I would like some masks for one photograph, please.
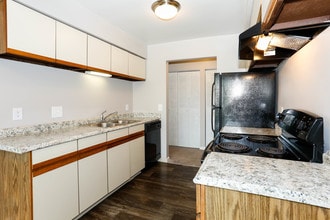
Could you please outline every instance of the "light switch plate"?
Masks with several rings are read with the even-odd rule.
[[[158,104],[158,111],[162,111],[163,109],[163,105],[162,104]]]
[[[52,118],[58,118],[63,117],[63,107],[61,106],[52,106],[51,110],[51,114]]]

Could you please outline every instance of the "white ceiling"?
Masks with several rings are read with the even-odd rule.
[[[181,5],[181,9],[178,15],[173,19],[169,21],[163,21],[157,18],[153,13],[151,9],[151,4],[156,0],[79,0],[77,2],[106,21],[116,26],[140,40],[147,45],[182,40],[221,35],[234,34],[240,33],[249,26],[253,0],[178,0]]]

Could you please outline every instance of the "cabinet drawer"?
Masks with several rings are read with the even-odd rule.
[[[32,151],[32,164],[36,164],[41,162],[55,158],[69,153],[76,152],[77,150],[77,142],[75,141],[70,141],[72,142],[68,142],[60,144],[45,148],[34,151]]]
[[[140,131],[144,131],[144,124],[140,124],[142,125],[138,125],[130,127],[129,128],[129,134],[132,134]]]
[[[78,150],[79,150],[90,147],[94,145],[100,144],[101,143],[106,142],[106,134],[104,133],[105,134],[101,134],[88,137],[84,138],[78,140]]]
[[[123,137],[128,135],[128,129],[126,128],[127,129],[122,129],[110,132],[107,133],[107,140],[110,141],[118,138]]]

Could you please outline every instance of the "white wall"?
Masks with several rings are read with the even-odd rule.
[[[129,112],[132,111],[133,96],[132,82],[114,79],[111,79],[88,76],[76,72],[48,67],[0,59],[0,101],[1,105],[0,112],[0,128],[15,127],[55,121],[81,119],[98,116],[103,110],[124,112],[125,104],[129,105]],[[128,50],[141,56],[146,57],[147,53],[147,48],[145,44],[121,30],[120,28],[113,26],[80,4],[78,0],[73,0],[69,1],[63,0],[50,1],[36,0],[17,0],[17,1],[58,20]],[[63,118],[52,119],[50,113],[51,106],[63,106]],[[23,107],[23,121],[12,121],[12,107]]]
[[[238,54],[238,35],[227,35],[223,36],[219,36],[189,40],[153,45],[148,46],[147,74],[147,78],[146,82],[137,82],[133,84],[133,112],[157,112],[159,103],[163,106],[163,111],[161,112],[162,118],[161,144],[162,148],[161,152],[162,156],[161,160],[165,162],[168,156],[167,147],[167,130],[167,116],[166,112],[167,102],[166,92],[167,84],[167,62],[175,60],[192,59],[207,57],[216,57],[218,70],[222,72],[231,71],[242,71],[239,69]]]
[[[330,68],[330,28],[328,28],[323,32],[284,63],[283,63],[279,69],[279,89],[278,102],[279,112],[281,107],[301,109],[315,113],[324,118],[325,151],[330,150]]]
[[[49,122],[91,118],[99,115],[103,110],[125,112],[125,104],[129,104],[131,113],[132,107],[132,82],[121,80],[91,76],[81,73],[49,67],[2,59],[0,59],[0,101],[1,105],[0,112],[0,128],[5,128],[32,125]],[[12,107],[19,107],[23,108],[23,121],[12,121]],[[51,106],[63,106],[63,118],[51,119]]]

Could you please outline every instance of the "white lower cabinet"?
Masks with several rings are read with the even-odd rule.
[[[110,192],[114,190],[124,183],[130,178],[130,174],[129,145],[128,143],[124,143],[119,145],[118,145],[111,148],[107,150],[108,162],[108,191]],[[126,128],[124,129],[123,129],[111,132],[108,132],[107,140],[109,141],[113,141],[119,138],[124,137],[128,135],[128,129]]]
[[[68,220],[73,218],[79,214],[78,205],[78,186],[77,161],[76,161],[36,176],[32,179],[33,189],[33,220],[59,220],[57,219]],[[76,152],[77,148],[77,141],[70,142],[39,150],[33,151],[32,156],[33,164],[37,164],[72,152]]]
[[[144,138],[141,132],[144,131],[144,124],[96,135],[38,150],[32,152],[33,188],[33,220],[59,220],[57,219],[66,220],[72,219],[80,215],[90,207],[104,197],[110,192],[112,192],[138,173],[145,167]],[[43,168],[46,163],[46,169]]]
[[[108,152],[108,187],[109,192],[113,191],[125,182],[130,178],[130,173],[129,146],[128,142],[123,144],[119,145],[109,149]]]
[[[78,161],[78,167],[79,191],[79,207],[81,213],[107,194],[107,159],[106,150],[100,152],[83,158]],[[106,142],[106,134],[102,134],[80,139],[78,141],[78,150],[82,150],[84,149],[91,148],[95,145]]]
[[[137,138],[129,142],[130,160],[130,176],[132,177],[143,169],[144,169],[145,165],[145,141],[144,136]],[[129,134],[133,134],[140,131],[144,131],[144,125],[138,125],[129,128]]]

